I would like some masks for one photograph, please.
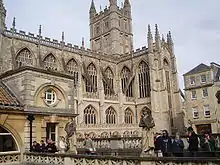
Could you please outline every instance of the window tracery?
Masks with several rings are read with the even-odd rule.
[[[97,119],[96,115],[96,111],[95,108],[90,105],[90,106],[87,107],[84,111],[84,120],[85,124],[96,124],[96,119],[97,121],[96,117]]]
[[[149,68],[147,64],[143,61],[139,64],[138,72],[139,88],[139,97],[141,98],[150,97],[150,77]]]
[[[21,50],[18,54],[15,60],[16,62],[16,67],[29,66],[33,66],[33,57],[30,51],[26,48],[25,48]]]
[[[111,89],[109,88],[114,88],[113,82],[114,78],[112,70],[108,67],[105,71],[105,75],[109,84],[108,85],[105,81],[104,84],[104,92],[106,96],[111,96],[113,94]],[[111,87],[109,87],[110,84]]]
[[[106,111],[106,123],[109,124],[116,124],[116,114],[115,110],[111,107],[109,107]]]
[[[67,72],[72,75],[73,75],[75,81],[78,82],[78,77],[79,75],[78,70],[78,66],[75,60],[73,59],[72,59],[68,61],[67,66]]]
[[[121,75],[121,81],[122,91],[124,91],[127,93],[125,93],[127,97],[133,97],[133,83],[130,84],[127,90],[128,91],[125,91],[126,88],[129,82],[130,74],[131,74],[130,70],[126,67],[125,66],[122,70]]]
[[[57,70],[57,61],[54,55],[52,54],[48,54],[50,55],[47,55],[43,61],[44,67],[46,69]]]
[[[88,73],[89,77],[89,79],[92,81],[90,82],[89,83],[87,79],[86,81],[86,92],[90,92],[93,93],[97,92],[97,72],[95,67],[94,64],[91,63],[87,68]]]
[[[124,120],[126,124],[132,124],[133,122],[133,111],[132,113],[131,109],[127,108],[125,111],[125,116]]]

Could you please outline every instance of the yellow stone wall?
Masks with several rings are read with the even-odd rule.
[[[0,117],[0,125],[11,133],[13,134],[13,136],[19,147],[18,147],[20,151],[24,151],[24,150],[29,148],[29,134],[30,136],[29,129],[29,121],[27,121],[26,116],[27,118],[27,114],[19,114],[16,113],[12,114],[1,114]],[[57,123],[57,134],[56,132],[57,139],[56,144],[58,144],[59,138],[61,136],[65,136],[66,134],[64,129],[66,124],[68,121],[68,117],[47,116],[43,116],[35,115],[35,119],[33,122],[33,141],[35,140],[39,143],[41,139],[42,140],[46,141],[46,125],[48,122],[51,123]]]

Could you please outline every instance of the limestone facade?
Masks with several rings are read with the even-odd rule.
[[[65,134],[62,130],[69,116],[77,114],[77,136],[81,138],[86,131],[94,137],[109,137],[113,135],[122,136],[138,136],[141,134],[138,125],[142,110],[145,106],[150,109],[155,120],[156,126],[156,130],[166,129],[170,132],[175,129],[182,130],[183,126],[181,103],[174,47],[170,31],[167,35],[167,40],[161,37],[157,25],[155,29],[155,35],[154,40],[149,25],[146,45],[140,49],[133,51],[131,5],[129,1],[125,0],[123,8],[119,8],[116,4],[117,0],[110,0],[110,6],[100,13],[96,13],[94,2],[92,1],[90,12],[91,44],[91,49],[86,49],[83,41],[81,46],[73,45],[69,43],[65,43],[63,32],[62,37],[62,41],[52,40],[46,37],[42,37],[40,26],[38,35],[16,30],[15,23],[15,19],[11,29],[5,29],[5,19],[6,11],[3,4],[1,4],[0,27],[1,32],[0,39],[0,67],[1,78],[12,90],[20,99],[25,106],[24,111],[35,113],[39,116],[34,122],[34,136],[38,141],[52,135],[50,130],[50,135],[46,135],[48,127],[52,124],[56,124],[54,134],[56,142],[59,136]],[[26,120],[24,127],[28,129],[28,124]]]
[[[219,84],[220,69],[220,65],[219,65],[215,63],[211,63],[210,66],[204,65],[206,64],[201,64],[196,67],[184,75],[185,91],[185,95],[186,99],[185,103],[185,107],[188,120],[188,123],[193,126],[198,133],[202,133],[204,131],[209,131],[213,133],[219,133],[220,129],[219,124],[219,113],[218,109],[219,106],[217,101],[216,94],[220,87]]]

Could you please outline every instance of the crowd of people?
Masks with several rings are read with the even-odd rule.
[[[54,153],[58,152],[58,150],[54,142],[50,139],[48,139],[46,143],[42,140],[41,139],[40,143],[36,143],[38,142],[34,141],[31,149],[32,152],[36,152],[45,153],[45,152],[50,153]]]
[[[50,139],[47,140],[47,143],[45,143],[42,139],[38,144],[35,140],[33,143],[31,150],[32,152],[47,153],[57,153],[55,152],[65,153],[68,149],[68,145],[64,137],[62,136],[61,135],[60,140],[58,146],[58,148],[55,143]],[[85,134],[85,141],[84,139],[83,146],[84,144],[86,154],[90,155],[94,155],[96,154],[96,150],[94,146],[93,142],[89,135],[90,134]]]
[[[180,157],[184,156],[185,147],[182,139],[180,139],[180,137],[178,133],[176,134],[175,138],[172,139],[168,134],[168,132],[167,130],[163,130],[162,133],[162,135],[158,134],[155,138],[155,152],[157,153],[158,157],[166,157],[171,156]],[[204,132],[204,136],[200,138],[198,136],[194,131],[192,127],[189,127],[188,130],[188,135],[187,140],[188,144],[188,148],[186,149],[188,154],[187,156],[193,157],[197,156],[197,154],[199,150],[199,144],[200,146],[200,152],[204,152],[202,153],[205,154],[205,156],[214,156],[216,149],[216,144],[215,139],[211,136],[209,132]]]
[[[197,134],[194,131],[192,127],[188,127],[188,135],[187,139],[188,145],[187,149],[183,141],[178,133],[176,134],[175,138],[173,138],[169,135],[167,130],[163,130],[161,134],[157,134],[155,137],[154,146],[155,146],[154,150],[158,157],[170,157],[168,156],[183,157],[185,152],[189,154],[186,156],[195,157],[196,157],[198,152],[198,151],[202,151],[202,152],[207,155],[204,156],[215,156],[215,152],[217,149],[215,140],[208,132],[204,132],[204,136],[199,138]],[[42,139],[40,143],[40,144],[35,141],[33,143],[32,150],[33,152],[50,153],[54,153],[59,152],[64,153],[68,150],[68,146],[66,142],[64,137],[61,137],[57,148],[55,144],[51,139],[48,139],[46,144]],[[86,154],[90,155],[94,155],[97,154],[92,140],[89,136],[89,134],[85,134],[85,139],[83,144],[85,149]],[[200,146],[200,150],[199,150],[199,146]],[[187,150],[188,152],[185,151]]]

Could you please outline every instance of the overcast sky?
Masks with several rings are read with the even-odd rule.
[[[131,0],[132,7],[133,21],[134,43],[135,49],[146,45],[147,24],[151,24],[153,27],[156,23],[159,25],[160,33],[165,35],[170,29],[172,32],[174,42],[181,88],[183,88],[183,80],[182,75],[190,70],[197,65],[201,63],[209,64],[211,62],[220,63],[220,0],[186,0],[182,1],[178,0]],[[81,38],[84,37],[86,41],[87,47],[89,47],[89,17],[88,12],[92,0],[11,0],[4,0],[7,11],[7,18],[6,23],[8,28],[11,26],[13,17],[16,16],[16,28],[37,34],[39,25],[41,24],[43,36],[45,36],[56,39],[61,39],[61,32],[65,31],[65,41],[73,44],[80,45],[81,43]],[[101,4],[102,9],[108,4],[108,0],[95,0],[96,8],[99,12]],[[121,5],[122,0],[118,0],[118,4]]]

